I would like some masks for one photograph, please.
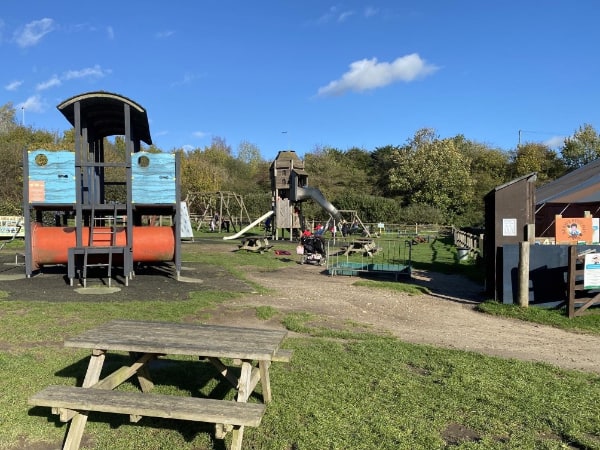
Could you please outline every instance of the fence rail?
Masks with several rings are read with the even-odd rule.
[[[484,235],[482,234],[477,235],[469,233],[453,227],[452,231],[454,243],[456,247],[468,249],[469,253],[473,256],[483,257],[484,239]]]

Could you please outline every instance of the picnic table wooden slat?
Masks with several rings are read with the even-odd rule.
[[[236,425],[255,426],[259,425],[266,408],[265,404],[229,401],[201,398],[133,392],[93,389],[69,386],[50,386],[33,395],[29,400],[29,405],[69,409],[79,411],[91,411],[164,418]]]
[[[270,360],[287,333],[283,330],[271,330],[190,324],[179,324],[152,322],[113,321],[100,327],[89,330],[73,338],[66,339],[64,345],[68,347],[85,348],[92,348],[162,354],[211,356],[243,359]]]

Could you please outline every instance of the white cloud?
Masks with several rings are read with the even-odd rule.
[[[16,105],[16,109],[19,110],[23,109],[26,112],[31,112],[40,113],[45,111],[46,107],[45,103],[44,103],[39,95],[33,95],[23,102]]]
[[[194,137],[200,138],[204,138],[210,135],[210,133],[201,131],[197,131],[192,133]]]
[[[168,38],[175,34],[175,31],[169,30],[165,31],[163,31],[156,33],[156,37],[159,39],[163,39]]]
[[[340,10],[340,8],[336,6],[331,6],[328,11],[317,19],[317,23],[324,24],[332,21],[343,22],[349,17],[356,13],[351,10]]]
[[[65,72],[60,76],[54,75],[49,80],[36,84],[36,91],[42,91],[62,85],[64,81],[88,78],[103,78],[112,72],[107,69],[102,69],[98,64],[93,67],[90,67],[78,70],[72,70]]]
[[[23,81],[21,80],[15,80],[4,86],[5,90],[10,91],[16,91],[23,83]]]
[[[41,90],[45,90],[53,87],[60,86],[62,83],[60,79],[55,75],[50,79],[44,82],[40,83],[36,85],[36,90],[41,91]]]
[[[91,77],[98,78],[102,78],[111,73],[111,70],[107,69],[103,69],[98,65],[94,65],[96,66],[86,68],[79,70],[71,70],[64,73],[61,79],[66,80],[85,78]]]
[[[112,26],[108,26],[106,29],[107,35],[110,40],[113,40],[115,36],[113,27]]]
[[[171,83],[171,87],[176,87],[184,85],[187,85],[191,83],[198,78],[199,78],[199,76],[192,73],[186,72],[181,80]]]
[[[565,136],[554,136],[544,141],[545,145],[552,149],[555,149],[563,146],[564,144]]]
[[[364,16],[367,18],[373,17],[379,13],[379,9],[374,8],[374,7],[369,6],[365,8],[364,12]]]
[[[409,82],[428,75],[439,69],[436,66],[429,64],[417,54],[413,53],[396,59],[392,62],[378,62],[377,58],[360,60],[351,63],[349,71],[343,74],[340,79],[332,81],[328,84],[318,89],[318,96],[343,95],[349,91],[360,92],[380,88],[399,81]]]
[[[44,19],[34,21],[27,24],[23,27],[17,30],[14,35],[14,38],[17,44],[21,47],[27,47],[35,45],[47,34],[51,32],[55,29],[55,23],[53,19],[47,18],[42,18]]]
[[[343,22],[350,17],[356,13],[353,11],[345,11],[341,13],[340,13],[337,19],[338,22]]]

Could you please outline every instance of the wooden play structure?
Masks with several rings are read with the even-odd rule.
[[[26,277],[30,277],[46,265],[66,265],[70,284],[78,277],[84,286],[92,268],[106,268],[107,285],[114,278],[113,268],[120,267],[124,285],[133,278],[136,263],[174,262],[177,279],[181,269],[181,241],[179,163],[176,154],[142,152],[141,143],[152,144],[146,110],[140,105],[121,95],[105,92],[91,92],[75,96],[59,104],[57,108],[75,128],[75,151],[49,151],[42,149],[24,152],[23,162],[24,172],[25,262]],[[123,136],[126,148],[119,161],[106,161],[105,156],[105,139],[110,136]],[[66,220],[47,227],[42,217],[50,213],[66,218],[74,218],[75,226],[67,226]],[[144,226],[150,216],[171,216],[173,226]]]
[[[224,223],[228,222],[235,233],[238,226],[245,222],[249,223],[251,220],[247,210],[242,196],[233,192],[223,191],[216,192],[188,192],[185,200],[191,213],[191,218],[196,226],[196,230],[200,230],[204,226],[208,226],[215,217],[219,217],[214,226],[216,231],[221,230]]]
[[[317,188],[308,186],[308,175],[304,169],[304,163],[293,150],[280,151],[270,167],[270,174],[274,217],[273,222],[273,235],[275,239],[283,238],[285,230],[289,231],[289,240],[293,239],[296,234],[298,238],[301,230],[305,224],[302,216],[301,205],[303,201],[311,199],[318,203],[337,223],[341,223],[341,216],[339,212],[324,196]]]

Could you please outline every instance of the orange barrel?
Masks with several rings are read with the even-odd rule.
[[[68,264],[68,249],[76,246],[76,227],[45,227],[37,223],[33,223],[31,232],[32,260],[33,265],[38,267],[45,264]],[[133,239],[132,246],[134,262],[161,262],[173,260],[175,251],[175,232],[174,227],[147,227],[135,226],[133,230]],[[110,246],[111,232],[111,227],[94,227],[94,247]],[[116,246],[126,246],[126,233],[124,228],[118,228],[115,237]],[[89,227],[82,227],[82,241],[84,245],[88,245],[90,232]]]

